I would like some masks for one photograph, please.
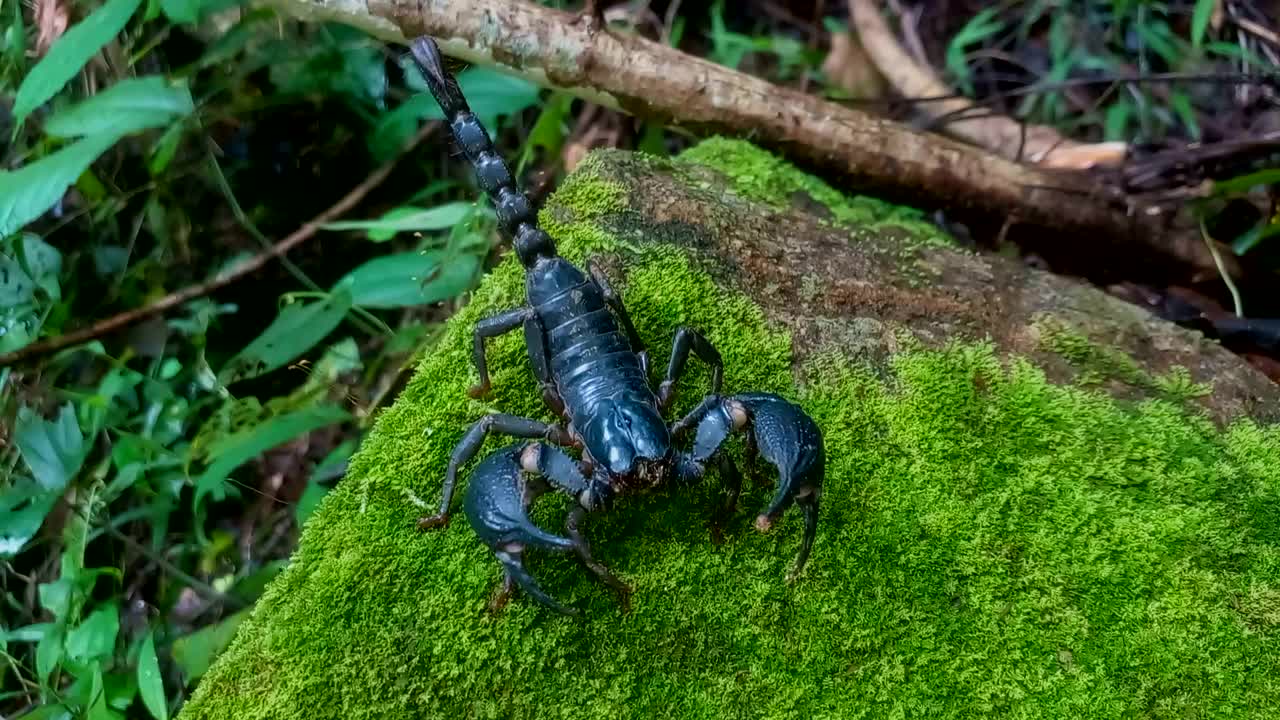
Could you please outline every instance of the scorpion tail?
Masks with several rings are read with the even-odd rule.
[[[493,202],[502,231],[512,239],[518,258],[526,268],[533,266],[539,258],[556,257],[555,244],[548,234],[537,226],[536,211],[527,195],[518,188],[508,166],[498,154],[486,129],[472,112],[455,79],[445,68],[438,46],[429,37],[420,37],[411,43],[412,56],[432,95],[443,111],[454,138],[475,170],[478,182]]]

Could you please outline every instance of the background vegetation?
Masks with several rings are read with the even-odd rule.
[[[377,410],[394,400],[416,355],[426,349],[503,248],[492,218],[441,132],[419,131],[438,112],[399,53],[344,26],[300,23],[228,0],[37,0],[0,7],[0,354],[197,286],[263,253],[386,168],[385,176],[340,220],[328,222],[285,259],[141,324],[0,372],[0,717],[171,717],[294,546],[298,527],[336,480]],[[1265,132],[1275,117],[1270,89],[1222,83],[1099,82],[1113,76],[1271,70],[1276,50],[1267,38],[1239,42],[1218,14],[1255,12],[1244,2],[949,2],[920,20],[921,43],[950,82],[991,107],[1089,139],[1124,139],[1150,149]],[[655,3],[623,15],[622,23],[716,62],[847,102],[850,94],[823,69],[832,36],[847,29],[844,8],[835,3],[753,1],[745,3]],[[612,145],[665,155],[687,145],[689,138],[476,66],[460,72],[464,90],[536,197],[545,194],[590,146]],[[1275,267],[1270,187],[1280,171],[1262,165],[1218,189],[1205,204],[1206,226],[1247,261]],[[1275,28],[1266,14],[1250,21]]]

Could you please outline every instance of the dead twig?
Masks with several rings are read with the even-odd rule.
[[[250,605],[247,601],[237,596],[219,591],[211,585],[187,573],[159,554],[153,551],[110,525],[103,527],[108,534],[127,545],[136,552],[145,557],[182,582],[204,598],[213,602],[221,603],[234,610],[240,610]]]
[[[0,368],[43,356],[93,340],[173,309],[193,300],[210,294],[241,280],[260,269],[272,260],[281,257],[315,235],[323,225],[334,220],[353,208],[370,192],[386,180],[402,157],[432,134],[438,126],[435,122],[424,125],[396,156],[377,169],[336,203],[263,252],[209,280],[172,293],[149,305],[124,312],[96,322],[80,330],[31,344],[12,352],[0,356]]]
[[[1062,168],[1080,168],[1098,165],[1113,165],[1124,159],[1126,147],[1123,143],[1083,144],[1066,138],[1051,127],[1037,125],[1031,126],[1000,114],[980,118],[964,117],[975,104],[967,98],[953,97],[917,107],[935,123],[942,123],[945,134],[973,143],[1014,161],[1026,159],[1047,167]],[[916,63],[897,41],[874,0],[849,0],[851,23],[872,62],[897,90],[907,98],[945,96],[951,91],[929,68]]]

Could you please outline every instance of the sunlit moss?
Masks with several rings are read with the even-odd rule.
[[[471,327],[482,316],[520,303],[523,277],[511,259],[490,275],[353,458],[348,476],[313,515],[290,567],[272,584],[230,649],[207,675],[182,713],[184,718],[280,718],[1024,717],[1029,718],[1272,717],[1280,696],[1280,429],[1239,421],[1224,432],[1162,400],[1127,408],[1101,393],[1050,384],[1038,368],[982,345],[958,345],[934,352],[911,346],[895,357],[889,384],[837,355],[817,356],[805,368],[808,385],[794,386],[787,335],[768,325],[750,301],[721,289],[674,247],[647,244],[640,253],[622,249],[596,221],[623,210],[624,198],[592,202],[589,163],[543,211],[568,256],[616,251],[630,269],[616,283],[660,367],[678,324],[701,327],[725,355],[727,391],[775,390],[800,399],[826,432],[828,472],[818,544],[805,576],[792,588],[781,581],[799,545],[799,521],[789,516],[768,536],[749,529],[772,488],[748,488],[724,546],[713,546],[706,529],[715,487],[630,502],[588,528],[598,556],[636,588],[632,613],[621,617],[609,593],[567,558],[535,557],[531,565],[553,593],[583,606],[586,620],[561,619],[519,598],[496,620],[482,612],[499,570],[459,516],[448,531],[423,534],[413,527],[422,502],[435,505],[447,456],[469,424],[491,409],[544,418],[518,332],[489,343],[495,395],[486,403],[469,400]],[[706,373],[697,365],[679,389],[686,408],[705,387]]]
[[[867,196],[842,194],[826,183],[799,170],[785,160],[758,147],[732,139],[716,137],[704,141],[680,154],[679,160],[713,168],[724,174],[732,181],[734,190],[741,195],[776,208],[787,207],[793,203],[798,192],[826,207],[839,224],[853,228],[870,230],[896,228],[898,239],[907,247],[928,245],[954,247],[952,239],[925,218],[918,209],[892,204]]]

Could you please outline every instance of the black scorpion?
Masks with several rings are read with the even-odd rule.
[[[719,518],[734,512],[742,481],[734,461],[717,450],[732,433],[746,431],[748,462],[761,455],[779,470],[780,484],[770,504],[756,519],[756,528],[765,532],[794,501],[804,514],[804,536],[788,582],[804,568],[814,542],[825,457],[822,435],[813,420],[796,406],[773,394],[752,393],[721,397],[722,361],[718,352],[697,330],[678,327],[666,373],[655,394],[650,384],[647,351],[617,293],[597,266],[588,261],[587,274],[557,254],[552,238],[537,225],[535,209],[497,153],[485,128],[471,111],[454,77],[445,68],[437,45],[428,37],[411,43],[411,56],[444,114],[454,138],[495,207],[501,230],[509,237],[526,272],[526,305],[481,320],[474,329],[473,357],[480,381],[468,393],[479,398],[490,390],[484,340],[521,328],[544,401],[564,422],[556,425],[495,412],[478,420],[458,443],[448,464],[439,513],[419,519],[421,529],[446,526],[459,469],[473,458],[491,432],[523,439],[488,456],[472,472],[463,508],[471,527],[505,568],[505,581],[489,607],[499,609],[517,586],[542,603],[564,614],[578,614],[543,591],[524,567],[522,555],[529,548],[574,554],[601,580],[617,590],[625,610],[631,590],[608,569],[593,559],[579,527],[587,512],[609,509],[618,496],[660,487],[669,480],[688,485],[700,479],[712,462],[729,490]],[[669,427],[663,417],[690,352],[711,367],[711,391],[695,410]],[[565,538],[537,527],[528,515],[533,499],[552,488],[576,500],[567,517]],[[693,452],[677,451],[672,440],[697,425]],[[562,448],[580,448],[584,459],[575,462]]]

